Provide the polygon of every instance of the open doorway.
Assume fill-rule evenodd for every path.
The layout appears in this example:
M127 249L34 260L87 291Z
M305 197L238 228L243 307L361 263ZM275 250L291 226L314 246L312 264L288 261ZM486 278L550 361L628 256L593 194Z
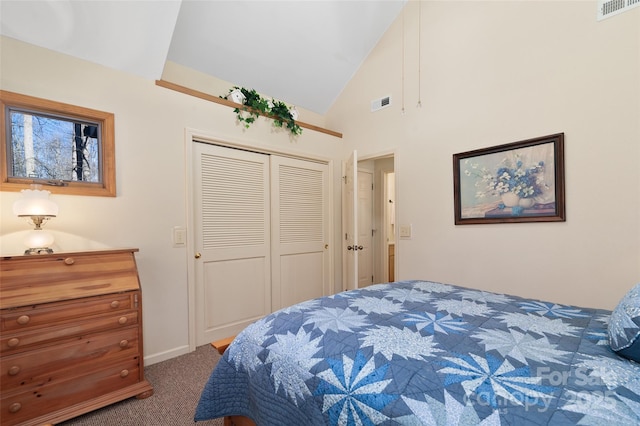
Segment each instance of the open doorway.
M387 249L386 256L386 269L383 270L383 276L387 277L389 282L395 281L395 233L396 229L395 212L396 199L395 194L395 171L384 171L383 175L384 195L382 201L384 214L383 215L383 225L384 233L381 244L386 244Z
M393 155L358 160L358 172L370 174L373 182L372 197L372 203L359 203L359 210L369 204L369 211L359 211L357 215L361 218L367 217L371 219L364 222L371 223L371 249L368 255L372 258L371 265L372 283L384 283L396 280L397 251L395 246L396 240L396 204L395 163ZM361 255L367 255L365 250Z

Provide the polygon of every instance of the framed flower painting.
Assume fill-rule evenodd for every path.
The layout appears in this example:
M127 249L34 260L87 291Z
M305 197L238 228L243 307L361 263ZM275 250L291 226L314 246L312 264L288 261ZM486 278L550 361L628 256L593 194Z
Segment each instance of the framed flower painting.
M456 225L469 224L565 221L564 172L564 132L551 135L457 154L453 154L454 178L454 204Z

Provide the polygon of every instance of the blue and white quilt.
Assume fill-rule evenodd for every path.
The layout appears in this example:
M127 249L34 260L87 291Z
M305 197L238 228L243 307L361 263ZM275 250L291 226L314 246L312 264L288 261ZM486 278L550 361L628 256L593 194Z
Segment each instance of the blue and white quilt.
M405 281L367 287L301 303L269 315L248 327L236 337L215 368L202 393L195 415L196 421L231 415L244 415L260 426L277 425L632 425L640 425L640 365L617 355L610 349L607 337L607 322L611 311L568 306L426 281Z

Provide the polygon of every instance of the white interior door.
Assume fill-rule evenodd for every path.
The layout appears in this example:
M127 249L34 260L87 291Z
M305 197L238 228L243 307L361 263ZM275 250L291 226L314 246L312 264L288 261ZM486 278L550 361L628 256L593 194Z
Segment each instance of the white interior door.
M196 258L195 262L196 346L236 334L252 322L270 312L271 304L271 288L269 156L202 143L194 143L194 222Z
M343 263L345 266L345 273L343 286L345 290L349 290L358 288L358 258L357 254L358 248L358 199L357 201L358 193L357 186L358 182L357 167L357 152L354 150L345 163L344 171L345 170L343 186L343 227L344 231L343 252Z
M357 251L358 263L358 287L361 288L372 284L374 276L373 267L373 198L373 173L364 171L357 171L357 185L358 189L357 196L357 207L358 219L357 223L358 235L358 246L362 248Z
M276 310L303 301L329 294L330 277L329 240L329 220L330 214L328 165L284 157L271 156L272 240L272 310Z

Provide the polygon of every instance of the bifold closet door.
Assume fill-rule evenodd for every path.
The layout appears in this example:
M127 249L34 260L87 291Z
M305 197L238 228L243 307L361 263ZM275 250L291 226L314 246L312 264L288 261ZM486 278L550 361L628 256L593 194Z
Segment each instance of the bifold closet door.
M276 310L307 300L329 294L330 290L329 235L330 227L329 180L328 165L273 155L271 159L272 241L272 310Z
M271 260L269 160L268 155L227 148L204 143L194 143L194 203L196 251L201 256L195 260L196 316L196 344L200 345L236 334L248 325L271 311Z

